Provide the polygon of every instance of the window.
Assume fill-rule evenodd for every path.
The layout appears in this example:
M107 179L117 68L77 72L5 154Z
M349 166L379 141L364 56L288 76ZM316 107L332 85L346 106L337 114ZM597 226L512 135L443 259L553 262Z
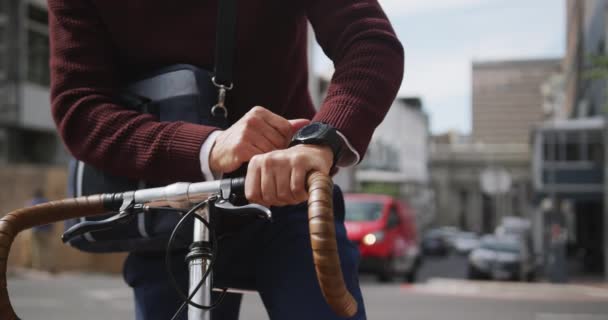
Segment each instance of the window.
M8 154L8 135L5 128L0 128L0 163L3 163L7 162Z
M16 149L12 152L16 157L11 161L27 163L46 164L51 163L56 156L59 150L57 141L57 137L55 133L43 132L32 130L20 130L16 132L15 131L13 148Z
M383 204L379 202L372 202L351 200L347 200L345 203L345 213L346 211L345 219L348 221L373 221L377 220L381 217L382 213Z
M603 139L601 131L591 131L587 132L587 136L585 148L586 154L585 156L587 161L589 161L599 165L603 165L604 154L603 147Z
M0 81L5 80L6 80L6 76L7 60L7 53L5 49L0 46Z
M566 133L565 138L565 146L564 144L565 152L565 161L581 161L581 146L580 132L574 132L570 133Z
M598 165L603 165L603 161L604 155L603 148L601 143L593 143L595 144L590 144L588 148L588 160Z
M6 61L7 57L7 47L8 49L7 42L9 40L7 36L7 28L5 20L0 19L0 81L5 79L7 70L6 71L7 65ZM0 16L3 14L1 5L4 1L0 0Z
M603 152L601 135L601 131L580 131L558 132L546 131L543 136L543 158L545 162L563 163L576 162L580 163L585 162L594 162L599 163L603 158Z
M397 212L396 208L393 206L392 208L391 206L390 212L387 223L387 228L390 229L395 227L399 225L400 223L400 219Z
M49 50L48 29L48 19L47 12L43 9L29 4L28 9L28 30L27 34L28 52L27 77L28 81L44 86L48 86L50 81L49 62L49 58L50 54Z
M8 40L7 38L7 34L6 25L2 22L0 22L0 47L5 47Z
M555 142L556 142L556 135L553 131L548 131L543 134L543 141L544 139L543 148L543 159L548 162L554 162L557 160L558 156L558 149Z
M32 22L40 24L46 26L48 26L48 14L46 10L35 5L29 4L28 7L28 18L30 22ZM1 3L2 0L0 0Z
M28 80L34 83L47 86L49 85L49 52L48 37L33 31L28 31Z

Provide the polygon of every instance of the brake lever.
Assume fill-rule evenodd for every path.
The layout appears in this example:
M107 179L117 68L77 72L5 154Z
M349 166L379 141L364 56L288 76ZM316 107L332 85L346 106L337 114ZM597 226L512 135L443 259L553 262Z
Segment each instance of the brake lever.
M118 225L125 224L131 221L137 213L143 211L143 205L134 205L122 210L117 214L103 220L95 221L83 221L71 227L65 232L63 233L62 238L63 243L67 243L76 237L94 231L101 231L113 228Z
M249 204L241 206L236 206L229 201L225 200L218 200L213 203L213 205L216 209L239 215L248 215L253 214L259 218L270 220L272 220L272 212L267 208L261 205L257 204Z

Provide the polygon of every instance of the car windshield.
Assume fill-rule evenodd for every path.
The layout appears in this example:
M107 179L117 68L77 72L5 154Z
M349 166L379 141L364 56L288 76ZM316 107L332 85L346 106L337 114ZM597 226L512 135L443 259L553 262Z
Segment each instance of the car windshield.
M481 248L495 251L504 252L515 253L519 253L520 247L518 243L514 241L506 241L494 239L487 239L482 241Z
M346 200L345 205L345 210L346 214L345 217L346 221L375 221L381 217L382 209L382 203L376 202L366 201L352 201Z

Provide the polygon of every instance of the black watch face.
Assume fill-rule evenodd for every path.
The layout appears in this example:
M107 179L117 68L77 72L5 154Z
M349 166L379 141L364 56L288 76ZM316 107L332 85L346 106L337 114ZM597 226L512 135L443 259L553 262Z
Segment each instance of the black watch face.
M314 136L320 132L322 125L319 123L313 123L303 128L300 132L300 137L303 138L307 138L313 136Z

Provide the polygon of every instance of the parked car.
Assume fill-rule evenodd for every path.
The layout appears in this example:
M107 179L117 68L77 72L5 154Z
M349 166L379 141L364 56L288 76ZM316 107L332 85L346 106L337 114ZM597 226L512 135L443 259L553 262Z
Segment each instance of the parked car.
M413 210L407 205L390 196L365 194L346 194L345 199L345 223L349 239L358 246L361 256L360 271L366 273L375 273L381 281L389 281L397 277L413 283L421 261L420 252L418 244Z
M525 280L530 281L534 280L536 272L536 265L535 258L531 250L525 241L518 237L508 237L486 236L481 239L479 248L475 249L470 253L468 263L468 279L510 280L514 281L521 280Z
M523 237L529 237L531 232L532 225L530 220L525 218L518 217L512 216L506 216L501 219L501 223L496 227L495 231L495 235L500 236L508 236L513 235Z
M450 226L444 226L428 230L425 234L422 241L422 250L425 255L439 255L443 256L448 254L453 246L454 239L457 234L461 232L458 228Z
M444 232L438 229L431 229L424 234L421 245L423 254L431 256L446 256L449 252L448 242L447 241Z
M461 232L457 234L452 238L452 247L455 253L463 255L469 254L473 250L480 246L480 242L478 236L472 232Z

